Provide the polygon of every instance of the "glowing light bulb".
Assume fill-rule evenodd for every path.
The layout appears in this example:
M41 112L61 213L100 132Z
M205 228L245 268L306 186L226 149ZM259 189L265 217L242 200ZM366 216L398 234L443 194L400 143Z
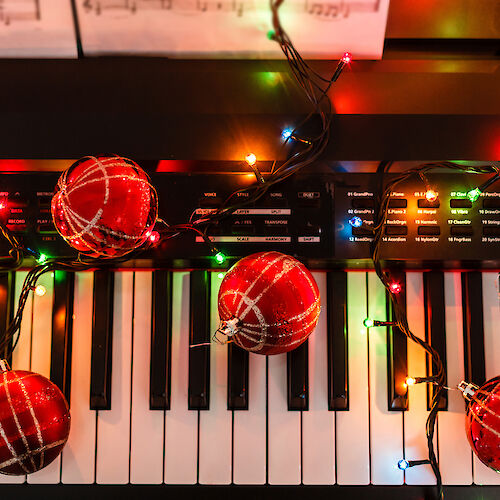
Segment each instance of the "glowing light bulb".
M346 63L344 64L349 64L352 60L352 56L349 52L345 52L342 57L342 62Z
M428 202L435 202L438 198L438 193L435 191L431 189L428 189L425 194L425 197Z
M403 459L398 461L398 468L401 470L405 470L409 468L410 467L410 463L407 460Z
M467 194L468 199L473 203L479 198L481 194L481 190L477 187L474 189L469 191Z
M373 327L374 325L374 320L369 318L367 318L363 321L363 325L367 328Z
M284 140L285 140L289 139L292 135L293 130L290 128L286 128L282 131L281 135Z
M349 219L349 224L353 227L357 228L362 226L363 222L361 218L356 216Z
M7 205L5 201L1 200L3 201L0 201L0 210L2 210L6 209Z
M251 166L255 165L255 164L257 160L256 155L252 153L249 153L245 158L246 162Z
M400 283L394 282L389 285L389 287L390 291L395 294L399 294L402 290L402 287Z
M37 259L36 259L39 264L42 264L46 262L48 258L46 254L42 253L40 253Z
M42 285L38 285L34 288L34 292L37 296L41 297L45 295L47 290L46 291L46 287Z
M217 276L219 279L223 279L224 277L224 273L221 272L217 274Z
M152 231L150 235L149 234L149 239L152 244L156 244L160 239L160 234L156 231Z
M225 262L226 258L225 254L221 252L219 252L215 255L215 259L218 264L222 264Z
M416 381L416 379L412 377L408 377L405 379L405 383L408 387L409 386L415 385Z

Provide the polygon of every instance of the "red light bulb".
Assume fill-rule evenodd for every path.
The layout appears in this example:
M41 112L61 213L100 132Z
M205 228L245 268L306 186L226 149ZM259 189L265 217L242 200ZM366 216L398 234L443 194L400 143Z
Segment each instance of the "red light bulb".
M149 234L149 239L152 244L156 244L160 239L160 234L156 231L152 231L150 235Z
M349 52L345 52L341 59L345 64L349 64L352 60L352 56Z
M431 189L428 189L425 194L425 197L428 202L434 202L436 201L438 197L438 193L435 191Z
M394 282L389 285L389 287L390 291L395 294L399 294L402 290L402 287L400 283Z

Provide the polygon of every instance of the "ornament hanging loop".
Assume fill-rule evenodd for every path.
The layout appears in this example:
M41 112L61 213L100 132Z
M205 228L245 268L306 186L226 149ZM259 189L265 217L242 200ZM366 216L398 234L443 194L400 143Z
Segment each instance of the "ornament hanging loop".
M0 372L9 371L10 371L10 367L8 361L4 359L0 359Z
M224 344L228 343L230 337L233 337L240 330L241 324L241 320L235 317L233 317L228 320L222 321L221 322L218 328L215 332L213 336L214 341L220 344Z

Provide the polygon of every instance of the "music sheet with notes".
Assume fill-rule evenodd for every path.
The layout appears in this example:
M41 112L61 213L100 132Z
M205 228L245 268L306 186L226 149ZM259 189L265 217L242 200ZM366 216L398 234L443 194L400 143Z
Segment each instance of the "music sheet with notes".
M0 57L23 57L46 58L52 57L65 58L77 57L77 47L71 0L0 0Z
M182 58L192 57L223 58L283 58L277 43L268 39L267 34L272 27L269 0L77 0L77 8L83 48L85 55L119 54L163 55ZM285 0L279 10L282 25L302 55L309 58L336 58L346 51L352 52L354 58L379 59L382 55L389 0Z

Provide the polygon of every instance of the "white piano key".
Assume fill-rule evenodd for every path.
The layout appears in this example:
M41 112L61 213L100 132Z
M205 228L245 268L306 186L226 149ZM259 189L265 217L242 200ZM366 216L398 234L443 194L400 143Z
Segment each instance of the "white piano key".
M135 484L161 484L163 480L164 428L165 411L149 410L150 369L151 335L152 291L152 271L135 272L134 297L133 342L132 406L131 418L130 483Z
M465 404L461 393L457 391L448 391L448 411L439 411L438 420L439 463L443 484L452 485L468 485L472 483L472 453L466 438L464 426L464 414ZM464 380L464 350L462 320L461 277L460 272L446 272L444 277L446 334L447 380L447 386L456 387L460 381Z
M266 356L250 353L249 360L248 411L234 411L233 432L233 480L235 484L265 484L266 480Z
M45 286L46 290L46 294L42 296L34 295L33 308L32 342L31 349L31 370L44 376L50 378L51 351L52 329L52 315L54 288L54 277L52 272L47 272L42 275L36 284ZM27 476L28 483L33 484L54 484L60 482L61 462L60 454L51 464L39 471Z
M125 484L129 482L130 419L132 340L133 288L134 276L132 272L116 272L114 288L113 327L112 355L111 410L98 410L97 419L96 483L101 484ZM143 446L149 446L148 442Z
M31 348L32 326L33 302L34 293L30 293L25 305L19 334L20 336L12 357L12 368L22 370L31 370ZM14 311L17 312L19 298L27 273L24 271L17 271L15 275L15 296Z
M284 354L268 356L268 478L269 484L280 485L296 485L301 483L301 412L295 411L288 411L287 406L287 356L285 352Z
M387 402L388 387L387 372L387 328L380 327L369 329L369 367L370 389L370 415L371 483L377 485L393 485L404 484L404 474L397 466L398 461L403 458L403 414L399 411L388 411ZM368 317L380 320L386 320L386 290L375 272L369 272L368 277Z
M483 292L483 308L484 330L485 364L485 375L487 380L500 374L500 335L498 329L500 322L500 310L498 280L498 273L494 272L482 272ZM500 474L487 467L474 455L473 470L474 483L481 485L500 485Z
M317 327L310 337L308 347L309 355L308 362L309 372L308 376L309 388L309 411L302 412L302 450L303 484L335 484L335 412L328 410L328 385L327 334L326 273L313 273L314 277L317 282L322 303L321 311Z
M408 397L409 410L404 414L404 436L405 460L418 460L427 459L428 455L426 432L426 420L428 415L427 406L427 388L425 383L409 386ZM406 276L407 296L407 313L409 328L415 336L425 340L425 318L423 288L423 277L421 272L409 272ZM414 342L408 341L408 375L414 377L426 377L426 351ZM428 485L435 484L435 479L430 465L421 465L410 468L405 471L405 483L411 485Z
M164 481L168 484L195 484L197 480L198 442L198 410L188 410L189 339L189 272L173 272L172 316L172 348L171 371L171 399L170 410L166 412L165 425L165 464Z
M363 320L367 317L366 296L366 273L358 272L349 272L347 279L347 311L348 331L349 411L342 411L336 412L336 457L337 483L341 485L365 485L370 483L369 438L369 397L368 374L368 345L367 330L363 325Z
M96 411L90 410L89 400L91 372L93 286L93 272L80 272L75 274L75 290L73 324L71 374L71 395L70 400L71 422L71 430L69 438L62 455L62 482L68 484L89 484L94 482L95 470L96 430Z
M227 410L227 345L222 345L212 342L210 349L210 402L208 411L200 411L199 450L199 483L204 484L230 484L232 473L232 412ZM211 281L210 318L211 331L215 332L218 327L219 321L217 302L218 292L221 280L212 272ZM214 460L214 450L218 451Z
M12 369L25 370L30 370L31 337L32 317L32 308L33 294L31 293L26 303L20 330L20 337L12 356ZM15 276L14 309L14 313L16 312L19 298L21 291L27 272L21 271L16 271ZM26 482L26 475L18 476L11 476L0 474L0 484L18 484Z

